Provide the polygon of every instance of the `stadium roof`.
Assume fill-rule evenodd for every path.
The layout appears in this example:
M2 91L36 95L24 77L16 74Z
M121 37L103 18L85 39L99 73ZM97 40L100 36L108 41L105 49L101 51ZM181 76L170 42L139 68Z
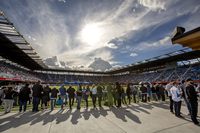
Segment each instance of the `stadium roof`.
M200 50L200 27L197 28L182 34L178 36L176 36L173 38L172 39L172 43L175 44L181 44L182 46L192 48L194 50Z
M77 70L63 69L44 69L41 71L52 72L62 72L75 73L79 73L92 74L109 74L106 72L100 71L96 71L82 70Z
M27 68L32 70L46 68L47 66L45 65L40 57L34 50L31 46L24 38L16 29L12 23L5 17L4 13L0 11L0 56L2 56L4 58L19 64Z
M116 69L109 72L107 73L112 74L121 73L129 71L130 72L136 70L141 70L154 68L158 68L160 66L164 66L171 62L185 61L188 60L195 59L200 57L200 50L192 51L191 50L187 48L188 49L185 49L169 53L170 54L165 54L160 56L148 59L140 62L134 63L135 64L125 66L119 69Z

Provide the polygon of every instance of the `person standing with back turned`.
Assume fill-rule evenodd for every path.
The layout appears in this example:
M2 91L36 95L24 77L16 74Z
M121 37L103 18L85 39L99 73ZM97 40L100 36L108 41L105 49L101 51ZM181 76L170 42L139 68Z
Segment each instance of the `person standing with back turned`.
M29 86L29 84L27 84L20 90L19 95L19 106L20 104L19 112L23 111L22 110L22 106L23 108L24 113L26 111L27 103L28 99L29 101L29 95L31 92Z
M99 107L102 107L101 102L102 102L103 90L102 86L99 84L97 86L97 94Z
M80 110L81 109L81 105L82 95L82 87L83 86L79 85L77 91L76 90L77 98L77 110Z
M33 105L32 111L35 112L39 111L38 108L38 107L42 93L43 88L41 84L40 83L42 82L38 81L33 87L32 89L33 103L32 101Z
M119 83L120 82L116 82L116 86L117 96L117 101L118 105L117 106L118 108L121 107L122 97L122 89Z
M199 125L199 123L197 119L198 107L198 103L197 92L196 92L193 84L193 80L189 78L190 79L185 80L187 81L186 88L187 99L188 99L191 109L191 118L193 122L195 125Z
M61 87L59 89L61 100L62 100L61 109L63 109L65 103L66 106L66 98L67 94L66 96L67 91L64 85L65 84L61 85Z
M75 89L71 86L69 86L69 88L67 90L68 95L69 99L69 104L70 110L71 110L74 103L75 93Z
M128 83L127 86L126 93L128 100L129 106L131 103L131 90L130 85L132 84Z

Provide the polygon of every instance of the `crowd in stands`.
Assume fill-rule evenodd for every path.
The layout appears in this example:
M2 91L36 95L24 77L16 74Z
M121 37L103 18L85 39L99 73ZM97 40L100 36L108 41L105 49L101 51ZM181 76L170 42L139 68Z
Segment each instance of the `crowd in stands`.
M41 73L29 71L10 64L3 61L0 61L0 78L13 78L18 79L24 81L36 81L40 80L44 82L55 82L53 83L60 82L88 82L92 83L111 82L116 82L126 83L130 82L139 83L140 81L151 82L157 82L159 81L166 82L179 79L180 80L185 79L188 77L192 78L194 80L199 80L200 78L200 65L193 66L187 67L189 66L185 66L167 69L152 71L148 72L134 73L122 75L109 76L89 75L77 75L57 74Z
M35 74L32 72L16 66L5 62L4 61L0 61L0 77L3 78L11 78L23 81L37 81L41 79L37 77L36 74Z
M185 79L189 77L194 80L199 80L200 78L200 66L198 65L199 66L194 66L187 68L189 67L179 67L171 69L161 70L151 72L135 73L125 75L121 75L113 77L114 79L114 81L123 82L132 82L139 83L140 81L151 82L159 82L157 81L164 82L168 82L174 80L180 80Z
M43 81L48 82L90 82L94 83L105 82L108 77L99 76L89 75L91 76L87 75L72 75L56 74L50 74L38 73L38 77L40 77Z

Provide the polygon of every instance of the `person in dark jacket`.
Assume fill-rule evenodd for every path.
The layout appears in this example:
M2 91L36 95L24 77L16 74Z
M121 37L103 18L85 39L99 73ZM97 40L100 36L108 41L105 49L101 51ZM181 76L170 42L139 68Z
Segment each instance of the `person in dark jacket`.
M190 104L187 97L186 90L185 80L182 80L180 86L179 86L182 92L182 98L183 98L186 105L189 113L187 114L190 115L191 113L191 109Z
M102 107L101 102L102 102L103 90L102 86L99 84L97 87L97 95L99 107Z
M137 98L139 94L138 91L138 87L133 85L131 85L130 88L131 88L131 92L133 97L133 101L134 103L139 102L139 99L135 99Z
M42 94L43 88L41 84L40 85L40 81L39 81L33 86L32 90L33 102L32 101L33 105L32 111L35 112L39 111L38 108L39 102L40 104L40 99Z
M142 102L147 102L147 89L142 82L140 89L140 90L142 94Z
M160 87L158 83L156 83L154 87L155 87L155 91L157 96L158 102L161 98L160 91L159 92L160 88Z
M162 84L159 84L159 93L162 100L163 101L165 101L165 89Z
M197 92L195 90L192 79L187 79L186 82L187 80L186 88L186 92L187 98L189 102L191 110L191 118L194 124L198 125L199 123L197 119L198 107L198 103Z
M128 99L129 105L131 104L131 92L130 83L127 84L126 94Z
M29 86L29 84L27 84L20 90L19 95L19 103L20 107L19 108L19 112L23 111L22 110L22 107L24 112L26 111L27 103L28 99L29 101L29 96L31 92Z
M146 87L147 89L147 99L149 103L151 101L152 93L151 87L149 82Z
M56 104L56 100L59 92L55 87L51 90L50 94L51 93L50 99L51 101L51 110L52 112Z
M13 89L12 87L8 87L8 88L4 90L4 96L5 94L4 101L3 99L4 105L5 113L9 113L11 110L13 106L14 100L13 99L13 95L17 94L16 93Z
M74 103L75 93L75 89L71 86L69 86L69 88L67 90L68 95L69 99L69 106L71 110Z
M113 85L113 89L111 86L112 89L111 90L113 98L114 104L116 107L117 105L117 91L115 87Z
M82 86L80 84L76 92L77 96L77 110L80 110L81 106L82 94Z
M152 84L151 90L152 92L152 98L156 101L158 101L157 94L155 86L155 84Z
M90 95L90 89L88 85L86 88L84 86L83 91L83 99L85 100L86 104L86 110L88 107L88 99Z
M127 105L126 98L126 93L123 87L122 88L122 103L126 105Z
M116 86L117 96L117 107L121 107L122 97L122 88L119 83L120 82L116 82Z
M92 101L94 109L96 108L96 103L97 91L97 87L94 85L92 85L91 89L91 93Z
M50 94L51 90L49 86L50 85L46 85L46 87L44 87L42 97L42 109L47 109L47 104L50 100Z

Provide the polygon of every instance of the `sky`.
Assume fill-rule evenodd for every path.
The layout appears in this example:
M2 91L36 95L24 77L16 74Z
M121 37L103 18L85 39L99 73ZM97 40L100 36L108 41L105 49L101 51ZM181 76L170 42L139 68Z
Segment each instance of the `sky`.
M93 62L95 58L100 58L110 63L113 67L126 65L178 50L184 48L180 45L172 45L170 39L173 31L176 26L181 26L186 28L186 32L200 26L200 0L0 0L0 8L7 16L17 29L26 39L39 54L43 59L54 56L57 56L59 60L64 61L70 66L84 66L86 67Z

